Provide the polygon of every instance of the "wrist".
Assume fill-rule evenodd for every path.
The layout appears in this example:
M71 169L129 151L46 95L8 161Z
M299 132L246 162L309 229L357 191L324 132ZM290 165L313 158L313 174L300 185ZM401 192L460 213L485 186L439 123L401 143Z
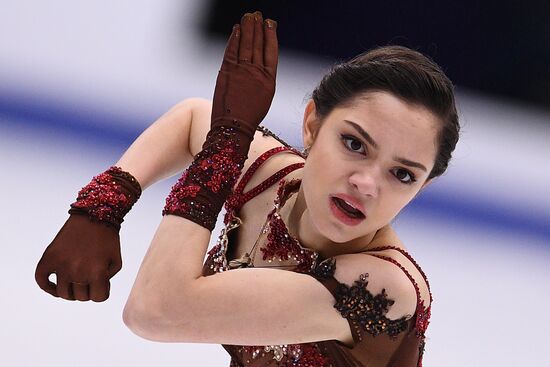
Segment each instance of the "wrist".
M114 227L118 229L123 221L123 217L127 214L141 195L141 187L136 179L129 173L116 166L112 166L104 172L94 177L91 182L82 188L79 192L76 201L71 204L70 214L74 214L87 215L90 220L98 221Z
M194 160L175 185L166 199L166 203L162 215L170 214L177 215L188 219L212 231L215 226L216 219L233 187L240 176L242 168L246 159L251 140L248 134L229 126L219 126L212 127L208 134L202 150L196 155Z

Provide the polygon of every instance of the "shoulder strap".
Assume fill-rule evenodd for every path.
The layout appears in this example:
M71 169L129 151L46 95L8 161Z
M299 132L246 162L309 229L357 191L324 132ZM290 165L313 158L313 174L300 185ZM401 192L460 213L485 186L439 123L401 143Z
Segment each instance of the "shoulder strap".
M414 259L408 252L401 248L394 246L387 245L389 246L382 246L369 249L369 252L375 251L394 250L398 251L402 254L415 266L422 276L427 285L430 296L430 305L433 299L432 297L430 285L426 275L422 269ZM402 269L413 284L417 290L417 296L420 301L420 294L419 296L418 286L416 282L404 267L397 261L386 256L373 254L372 255L382 259L389 261L393 263Z
M235 209L238 209L248 201L268 188L272 185L280 180L291 172L304 166L304 162L292 164L278 171L258 185L245 193L243 193L244 188L258 168L268 159L272 156L278 153L287 151L297 155L302 156L297 150L291 147L282 146L273 148L265 152L256 159L244 174L241 180L237 185L234 191L234 195L238 196L238 200L234 203Z
M419 287L416 281L406 269L396 260L387 256L376 254L370 254L370 255L387 261L392 263L400 268L405 274L409 279L413 285L415 289L417 298L417 304L421 303L421 299Z

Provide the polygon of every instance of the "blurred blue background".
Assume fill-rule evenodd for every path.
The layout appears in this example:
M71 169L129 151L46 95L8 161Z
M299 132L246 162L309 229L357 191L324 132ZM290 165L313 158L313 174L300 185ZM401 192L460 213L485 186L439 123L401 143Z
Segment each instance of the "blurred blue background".
M495 10L471 3L448 7L440 2L369 4L356 1L328 7L329 2L241 2L161 0L83 2L22 0L0 3L0 153L3 170L0 238L5 250L0 259L1 291L0 366L67 366L172 365L228 366L229 358L219 345L154 343L136 337L122 323L122 310L142 259L160 220L164 200L177 176L150 186L126 219L121 232L123 268L111 282L111 296L107 302L69 302L49 296L37 287L33 273L42 253L66 219L68 207L81 187L116 161L140 133L174 104L188 97L211 98L227 35L244 10L259 10L278 21L281 47L276 97L264 124L296 147L300 147L302 113L309 94L332 63L379 44L394 43L416 48L437 60L455 82L463 131L449 170L396 219L395 228L428 275L435 295L424 366L550 365L550 359L545 352L550 300L550 171L548 162L550 130L548 49L536 48L549 39L547 6L540 1L524 7L504 4Z

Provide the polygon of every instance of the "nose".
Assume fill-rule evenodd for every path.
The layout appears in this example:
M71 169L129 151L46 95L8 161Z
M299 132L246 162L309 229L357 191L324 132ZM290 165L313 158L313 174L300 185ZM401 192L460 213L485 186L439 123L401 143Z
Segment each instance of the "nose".
M352 174L349 179L349 182L352 186L360 195L373 197L377 197L379 188L377 183L378 181L376 173L371 170L366 170L362 171L359 171Z

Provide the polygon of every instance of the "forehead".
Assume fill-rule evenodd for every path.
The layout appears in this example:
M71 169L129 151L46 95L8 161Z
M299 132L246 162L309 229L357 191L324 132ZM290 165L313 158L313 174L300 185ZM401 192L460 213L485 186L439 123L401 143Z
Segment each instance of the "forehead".
M440 123L438 117L427 108L422 105L408 102L397 96L389 92L381 91L370 91L354 98L341 109L351 113L363 113L380 118L389 119L396 118L403 122L424 124L428 128L437 129Z

